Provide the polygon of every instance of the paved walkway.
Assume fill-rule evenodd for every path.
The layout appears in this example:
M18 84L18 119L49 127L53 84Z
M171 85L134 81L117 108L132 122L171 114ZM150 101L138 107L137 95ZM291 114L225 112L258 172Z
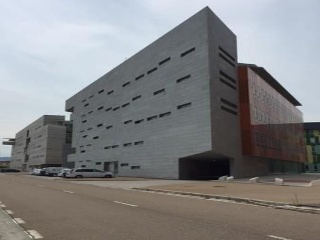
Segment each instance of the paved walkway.
M0 208L0 240L30 240L30 237L25 233L23 228L19 225L15 224L10 216Z

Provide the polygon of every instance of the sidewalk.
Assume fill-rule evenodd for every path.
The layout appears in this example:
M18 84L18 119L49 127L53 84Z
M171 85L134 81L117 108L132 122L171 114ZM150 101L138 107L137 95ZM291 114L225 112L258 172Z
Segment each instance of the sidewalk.
M0 207L0 240L30 240L30 237L25 233L23 228L19 225L14 223L11 217L5 212Z

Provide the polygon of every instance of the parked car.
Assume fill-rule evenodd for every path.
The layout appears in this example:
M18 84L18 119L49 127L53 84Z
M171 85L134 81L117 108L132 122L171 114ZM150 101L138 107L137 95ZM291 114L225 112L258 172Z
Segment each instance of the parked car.
M58 176L58 173L64 168L60 167L48 167L46 168L45 169L45 176Z
M6 173L13 172L20 172L20 170L8 168L2 168L1 167L0 172L8 172Z
M96 169L91 169L85 168L87 169L81 168L77 168L79 169L74 169L68 173L67 172L66 177L71 178L106 178L110 178L114 177L114 174L110 172L100 170Z
M68 172L69 174L70 170L71 172L72 170L73 169L65 168L61 170L60 170L58 174L59 177L64 177L65 178Z
M31 173L32 175L39 176L44 176L45 174L45 172L46 168L41 168L43 169L33 169Z

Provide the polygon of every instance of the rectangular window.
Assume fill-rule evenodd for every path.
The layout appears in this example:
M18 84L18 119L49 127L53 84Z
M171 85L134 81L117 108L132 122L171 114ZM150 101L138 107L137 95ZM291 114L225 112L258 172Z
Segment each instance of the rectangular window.
M105 110L107 112L112 110L112 107L110 107Z
M113 128L113 125L110 125L106 127L106 129L110 129Z
M191 102L177 106L178 111L180 109L182 109L188 107L189 107L193 104Z
M118 148L120 146L118 145L113 145L112 148Z
M140 145L144 144L144 141L138 141L133 143L135 144L133 145Z
M225 57L225 56L220 53L219 54L220 59L221 58L229 64L234 67L235 67L235 64L231 61Z
M157 70L157 67L156 67L152 69L147 72L148 75Z
M83 98L82 103L88 100L84 99Z
M131 166L131 169L140 169L140 166Z
M113 108L113 111L116 111L120 109L120 107L117 107Z
M228 108L227 108L223 106L220 107L220 108L225 111L234 115L237 115L237 112Z
M142 74L140 75L139 76L134 79L137 80L138 80L144 77L146 75Z
M95 165L101 165L101 162L96 162Z
M135 124L139 124L143 122L144 120L145 119L141 119L136 121L135 120Z
M83 120L82 123L86 123L87 121L88 120Z
M150 121L158 118L157 117L156 115L154 116L149 117L148 116L147 121Z
M133 122L133 120L128 120L124 121L124 124L128 124Z
M97 109L98 111L103 109L103 106L102 106Z
M130 103L126 103L122 105L122 108L124 108L130 105Z
M103 125L103 123L101 123L96 126L98 127L102 127Z
M92 146L92 144L88 144L85 146Z
M225 80L221 78L219 80L226 85L231 88L235 90L237 89L235 86Z
M129 81L125 83L121 86L124 87L125 87L129 85L130 83L130 81Z
M167 62L171 60L171 58L169 57L159 62L159 65L162 65Z
M87 114L82 114L81 117L85 117L86 115Z
M86 130L92 130L94 128L91 127Z
M106 94L109 95L113 93L115 91L113 90L110 91Z
M89 111L88 114L94 113L93 112L93 111Z
M85 138L89 135L85 135L83 136L81 137L84 138Z
M171 112L165 112L167 113L163 113L159 115L159 118L166 117L166 116L170 116L171 114Z
M239 107L237 105L223 98L220 98L220 101L225 104L233 108L237 109Z
M82 168L86 167L86 165L81 165L81 169Z
M179 83L185 80L190 78L191 76L192 75L187 75L185 76L180 78L175 81L178 83Z
M81 130L80 133L86 132L85 131L85 130Z
M221 47L219 45L219 50L226 55L232 60L235 61L235 58L231 55L225 50Z
M189 54L194 51L195 51L195 47L192 48L180 54L182 55L179 56L183 57Z
M79 152L84 153L86 152L86 150L82 150Z
M100 94L104 92L106 90L103 89L99 91L98 94Z
M121 163L120 166L123 167L129 166L129 164L127 163Z
M85 107L89 106L89 103L88 103L83 106Z
M137 96L133 98L132 97L132 101L135 101L141 98L141 95Z
M161 89L161 90L156 91L152 94L155 95L161 94L164 95L165 93L165 89Z
M111 149L113 147L111 146L108 146L104 147L104 149Z
M90 97L89 95L89 99L93 98L94 96L95 95L91 95Z
M97 136L93 137L93 139L98 139L99 137L100 136Z
M126 143L122 145L125 147L133 146L132 145L132 143Z

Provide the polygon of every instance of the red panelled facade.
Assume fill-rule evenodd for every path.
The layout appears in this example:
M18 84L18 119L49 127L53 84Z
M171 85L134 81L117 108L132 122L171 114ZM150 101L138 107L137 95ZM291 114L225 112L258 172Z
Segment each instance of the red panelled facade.
M302 105L288 93L269 73L262 68L254 65L244 64L239 64L238 71L239 87L240 105L241 121L242 149L243 155L273 159L301 162L305 162L305 147L304 142L303 119L302 114L296 106Z

